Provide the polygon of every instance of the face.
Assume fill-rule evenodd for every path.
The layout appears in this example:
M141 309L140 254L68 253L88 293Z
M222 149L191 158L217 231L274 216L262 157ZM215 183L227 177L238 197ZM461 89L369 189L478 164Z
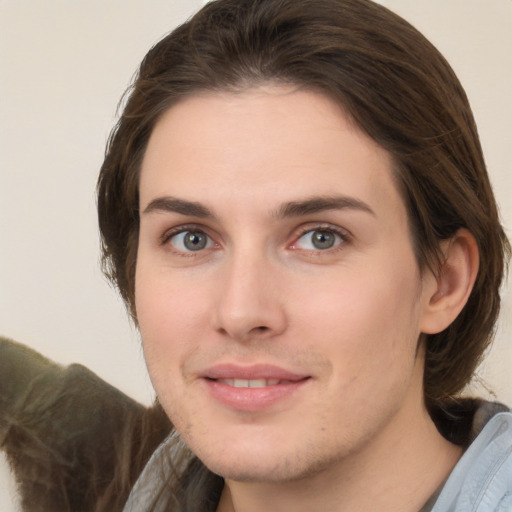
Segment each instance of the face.
M407 428L421 407L423 363L416 350L429 288L420 273L413 252L404 203L395 186L390 155L359 130L333 101L311 92L269 86L240 93L213 93L186 98L165 113L152 133L142 166L140 185L140 234L136 275L136 308L148 369L160 401L187 444L211 470L227 478L254 481L294 479L338 465L352 457L374 448L388 433Z

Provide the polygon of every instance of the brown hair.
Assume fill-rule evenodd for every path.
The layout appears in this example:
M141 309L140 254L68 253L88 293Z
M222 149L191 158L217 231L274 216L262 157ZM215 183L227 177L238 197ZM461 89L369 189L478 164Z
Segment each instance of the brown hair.
M476 239L480 255L480 267L476 283L466 306L451 326L442 332L426 337L425 398L431 410L458 394L471 378L492 336L500 305L499 289L504 273L509 245L500 223L475 124L465 92L443 56L411 25L385 8L367 0L219 0L207 4L200 12L153 47L143 60L118 123L110 137L98 184L98 205L105 272L118 287L134 318L134 284L139 220L138 203L138 177L142 158L154 125L164 111L182 98L204 90L239 90L269 82L287 83L322 92L340 104L366 133L393 155L399 185L408 208L414 245L420 267L438 270L440 263L439 241L452 237L459 228L467 228Z

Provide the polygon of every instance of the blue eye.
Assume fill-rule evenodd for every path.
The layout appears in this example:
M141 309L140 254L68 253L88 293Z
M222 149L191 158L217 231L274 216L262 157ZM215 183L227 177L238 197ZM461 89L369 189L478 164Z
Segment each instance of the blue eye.
M315 229L317 230L312 230L305 233L300 237L294 245L298 248L308 250L327 250L332 248L341 244L343 240L342 236L341 236L332 230L326 229Z
M207 249L213 246L213 241L203 231L197 230L186 230L169 237L169 243L178 250L184 252L195 252Z

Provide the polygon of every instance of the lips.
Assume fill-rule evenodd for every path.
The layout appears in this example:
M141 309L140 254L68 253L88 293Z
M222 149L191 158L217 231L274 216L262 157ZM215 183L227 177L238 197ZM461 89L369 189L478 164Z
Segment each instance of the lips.
M275 381L286 381L295 382L308 377L308 375L292 372L274 365L262 364L248 366L232 364L220 364L212 367L205 371L203 376L208 379L220 381L218 380L232 381L236 380L243 381L265 381L271 385L275 385Z
M212 397L226 407L239 411L255 412L267 409L280 402L287 400L306 384L310 380L310 376L289 371L273 365L260 365L244 366L229 364L223 364L209 368L201 377Z

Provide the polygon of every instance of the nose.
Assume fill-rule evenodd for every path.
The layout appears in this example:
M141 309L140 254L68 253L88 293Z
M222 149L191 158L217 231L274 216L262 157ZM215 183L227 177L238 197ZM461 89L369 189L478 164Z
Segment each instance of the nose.
M284 306L284 297L280 295L279 276L279 268L263 256L259 258L239 255L231 258L226 264L222 274L218 300L216 304L214 323L216 330L223 335L240 342L245 342L255 339L270 339L284 332L287 325L287 319Z

